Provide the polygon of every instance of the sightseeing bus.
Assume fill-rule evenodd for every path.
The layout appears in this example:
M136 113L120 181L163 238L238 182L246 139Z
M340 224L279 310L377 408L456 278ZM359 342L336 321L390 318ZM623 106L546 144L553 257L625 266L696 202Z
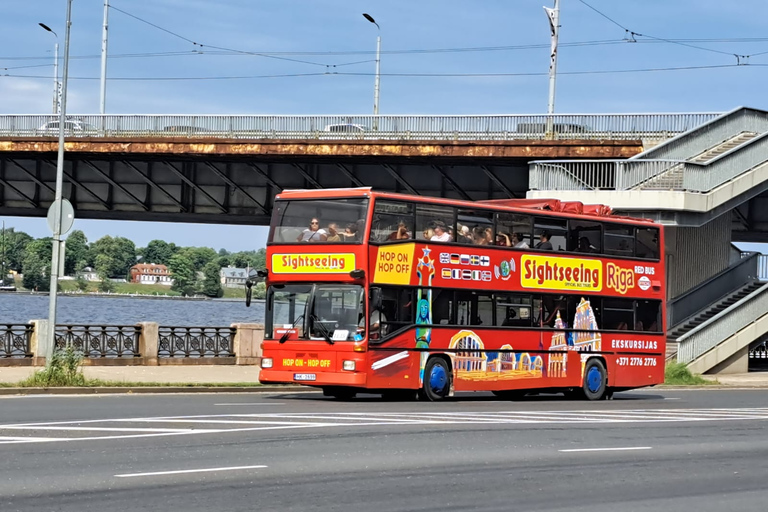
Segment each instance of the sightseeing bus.
M530 393L558 393L593 400L610 398L613 392L663 383L665 354L665 280L663 229L650 221L612 215L609 207L553 200L516 200L464 201L374 191L369 188L313 190L286 190L276 197L267 246L265 328L260 376L261 383L297 383L322 388L325 395L347 400L360 392L438 400L462 391L486 391L512 399Z

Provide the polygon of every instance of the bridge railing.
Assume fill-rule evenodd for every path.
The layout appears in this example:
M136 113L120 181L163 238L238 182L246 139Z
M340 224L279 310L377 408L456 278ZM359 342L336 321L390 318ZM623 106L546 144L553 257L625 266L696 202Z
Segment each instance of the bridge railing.
M0 327L0 359L7 358L25 358L32 357L30 343L34 327L32 324L2 324Z
M668 139L718 117L719 113L650 113L635 114L483 115L326 115L292 116L253 115L71 115L67 119L65 135L81 137L140 137L163 138L178 137L205 138L280 139L361 139L436 140L599 139L632 140L649 138ZM57 137L58 117L54 115L2 115L0 119L0 137Z

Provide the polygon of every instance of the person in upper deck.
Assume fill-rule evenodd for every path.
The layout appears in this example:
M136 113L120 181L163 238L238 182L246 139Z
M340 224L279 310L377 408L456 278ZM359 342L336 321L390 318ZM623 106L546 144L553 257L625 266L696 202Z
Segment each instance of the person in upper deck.
M327 240L327 234L325 230L320 228L320 223L318 218L311 218L310 224L308 228L304 229L297 239L298 242L319 242Z
M330 223L328 226L328 232L326 240L329 242L341 242L341 236L338 231L338 225L335 223Z
M450 235L447 230L446 224L441 221L435 222L434 229L434 233L430 239L432 241L450 242L452 239Z
M529 248L529 245L525 242L522 234L518 233L512 233L512 245L514 248L527 249Z
M397 230L391 233L387 238L388 241L397 240L406 240L411 238L411 234L408 230L404 221L400 221L398 225Z
M542 250L547 250L552 251L553 247L550 241L551 236L548 231L543 231L540 236L540 242L536 244L535 249Z

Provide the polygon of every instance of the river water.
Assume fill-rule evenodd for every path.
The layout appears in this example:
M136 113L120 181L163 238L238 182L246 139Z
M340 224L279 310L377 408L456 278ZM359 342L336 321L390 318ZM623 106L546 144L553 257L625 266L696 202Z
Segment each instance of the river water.
M228 326L233 323L244 322L264 322L264 303L254 301L248 309L243 300L237 301L152 299L121 297L75 296L64 296L60 295L58 299L57 314L57 323L123 325L133 325L139 322L156 322L164 326ZM33 295L10 293L0 293L0 324L14 324L25 323L33 319L46 319L48 315L49 295Z

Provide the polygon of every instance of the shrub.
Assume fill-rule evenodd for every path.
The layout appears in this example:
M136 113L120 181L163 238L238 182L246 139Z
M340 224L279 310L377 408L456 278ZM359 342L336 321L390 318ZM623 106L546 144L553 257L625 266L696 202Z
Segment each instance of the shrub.
M693 385L710 384L714 383L703 378L699 375L692 374L685 363L668 363L665 369L665 384L682 385Z
M54 351L53 355L44 369L37 371L28 378L19 384L23 387L52 387L75 386L86 386L86 380L81 370L80 366L82 362L83 355L70 346L64 349L58 349Z

